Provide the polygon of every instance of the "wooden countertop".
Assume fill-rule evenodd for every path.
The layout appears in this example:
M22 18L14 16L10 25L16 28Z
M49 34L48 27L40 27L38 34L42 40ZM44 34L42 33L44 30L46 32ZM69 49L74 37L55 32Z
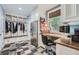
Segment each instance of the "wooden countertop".
M61 38L61 37L65 37L69 34L57 32L53 32L51 33L40 33L45 36L49 36Z
M60 39L56 39L54 42L57 44L59 44L73 49L79 50L79 43L77 42L73 42L72 40L72 43L70 39L70 42L68 39L70 38L66 38L68 37L66 36L70 34L62 33L57 33L53 32L55 33L40 33L45 36L50 36L59 38Z
M54 43L59 44L73 49L79 50L79 43L77 42L72 42L74 41L70 42L65 39L60 38L54 41L56 42Z

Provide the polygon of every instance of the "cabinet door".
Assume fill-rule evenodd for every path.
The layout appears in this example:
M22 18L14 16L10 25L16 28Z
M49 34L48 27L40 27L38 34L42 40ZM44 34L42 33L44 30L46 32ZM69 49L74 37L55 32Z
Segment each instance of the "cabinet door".
M79 51L71 48L69 47L64 46L62 45L56 44L56 54L59 55L79 55Z
M79 16L79 4L77 4L76 7L76 15Z
M66 4L65 7L65 18L69 18L75 16L76 16L75 9L75 4Z

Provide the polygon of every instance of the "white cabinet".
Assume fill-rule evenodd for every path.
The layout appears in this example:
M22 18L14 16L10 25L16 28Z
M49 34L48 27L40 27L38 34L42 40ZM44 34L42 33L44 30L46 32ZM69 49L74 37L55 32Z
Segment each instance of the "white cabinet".
M59 44L56 44L56 54L59 55L79 55L79 51L71 48L69 47L64 46Z
M79 16L79 4L76 4L76 15Z
M71 4L67 4L66 6L65 4L65 17L67 18L75 16L75 5Z
M64 12L60 13L64 15L64 19L67 19L75 16L79 16L79 4L64 4L60 6L63 8L60 10Z

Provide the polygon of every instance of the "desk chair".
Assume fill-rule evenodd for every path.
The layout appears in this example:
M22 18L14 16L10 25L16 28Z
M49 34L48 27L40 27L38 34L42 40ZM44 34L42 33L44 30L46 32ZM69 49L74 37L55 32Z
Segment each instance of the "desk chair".
M45 46L45 52L49 55L55 55L56 54L54 50L52 48L53 44L54 46L54 41L53 43L50 39L49 40L47 36L43 36L42 34L42 41Z

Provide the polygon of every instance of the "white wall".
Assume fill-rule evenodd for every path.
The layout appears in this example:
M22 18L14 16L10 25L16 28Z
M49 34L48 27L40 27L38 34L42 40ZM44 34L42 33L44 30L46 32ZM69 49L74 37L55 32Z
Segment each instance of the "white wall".
M39 4L35 10L34 9L30 16L30 20L29 18L30 22L37 20L38 20L38 47L41 46L45 47L45 45L43 45L43 44L40 32L40 17L46 17L46 11L56 6L56 4L40 4L40 6Z
M39 6L38 4L37 12L38 12L40 17L46 17L46 11L56 6L58 4L40 4Z
M4 45L4 38L3 40L4 32L4 15L3 10L1 4L0 6L0 35L1 33L0 38L0 50Z
M56 4L40 4L42 5L38 5L37 11L39 15L39 19L41 17L45 17L46 19L46 11L56 6ZM43 44L40 32L40 19L37 20L39 20L38 25L38 46L42 46L45 47L45 45Z

